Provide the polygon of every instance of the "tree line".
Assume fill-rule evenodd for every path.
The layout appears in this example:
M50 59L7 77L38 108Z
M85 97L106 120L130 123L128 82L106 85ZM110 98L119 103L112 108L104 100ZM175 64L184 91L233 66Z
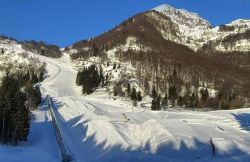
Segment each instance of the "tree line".
M133 102L136 107L137 103L138 102L142 101L142 96L141 91L136 89L136 87L131 88L131 86L130 82L126 80L126 81L124 80L122 81L121 81L115 84L113 91L114 91L114 96L116 96L125 97L125 96L130 98Z
M174 107L197 108L205 108L222 109L226 110L226 109L243 107L243 105L244 101L238 96L231 91L230 86L226 86L218 91L212 95L208 88L204 85L201 87L193 87L191 88L182 81L177 75L177 74L176 70L174 70L172 75L169 76L168 85L170 85L166 88L165 95L161 95L161 93L157 91L157 87L153 86L151 94L152 100L151 109L154 110L160 110L169 107Z
M82 71L78 71L76 80L76 84L79 86L82 86L82 93L85 94L89 94L93 93L95 88L96 88L100 85L104 86L107 82L108 80L104 78L103 70L101 66L99 68L94 64L93 64L88 67L84 67Z
M31 41L25 41L21 42L22 46L22 48L28 51L39 54L45 56L54 58L58 58L61 57L62 54L59 47L55 45L47 44L46 43L41 41L39 42L33 40Z
M31 110L35 108L40 104L41 100L41 93L39 87L32 86L43 78L38 78L34 71L32 71L25 74L11 74L8 72L6 72L2 79L0 86L0 143L5 144L16 146L21 141L26 141L29 133L30 125L30 116Z

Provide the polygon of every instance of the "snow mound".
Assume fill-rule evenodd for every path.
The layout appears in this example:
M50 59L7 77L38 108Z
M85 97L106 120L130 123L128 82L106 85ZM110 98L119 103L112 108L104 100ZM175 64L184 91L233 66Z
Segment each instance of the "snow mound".
M130 140L132 145L137 146L144 148L148 145L150 146L151 150L147 150L149 151L153 153L154 153L157 151L158 145L170 140L174 138L173 137L172 134L169 133L164 124L154 119L150 119L142 124L128 124L127 130L123 132L127 132L126 137Z
M84 124L85 129L86 128L87 128L86 135L83 141L87 141L89 138L93 137L96 143L96 145L101 145L103 144L104 149L112 146L119 145L120 145L126 148L128 146L126 142L119 132L118 132L113 124L109 121L101 119L96 119Z

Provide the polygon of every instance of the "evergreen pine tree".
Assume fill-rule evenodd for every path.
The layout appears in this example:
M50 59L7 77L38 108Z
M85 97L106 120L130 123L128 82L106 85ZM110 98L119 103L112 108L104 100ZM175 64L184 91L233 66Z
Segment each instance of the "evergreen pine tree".
M157 109L156 99L153 99L151 105L151 110L156 111L154 110L158 110Z
M152 102L151 106L151 110L157 111L161 110L161 97L160 96L158 97L153 99Z
M168 103L168 97L167 92L162 100L162 105L163 107L167 107Z
M158 96L154 85L152 91L152 96L153 98L157 98L157 96Z
M107 72L105 79L106 80L105 83L107 86L109 82L109 76Z
M100 72L99 77L99 81L103 87L105 80L103 72L102 66L100 66Z
M127 95L130 96L131 91L131 87L129 82L127 85Z
M142 99L141 92L139 90L137 94L137 99L138 101L142 101Z
M31 80L33 84L38 83L38 78L35 74L34 71L32 71L31 76Z
M44 72L42 70L39 75L39 82L42 82L44 79Z
M176 69L174 69L172 77L173 77L173 84L176 85L177 85L178 80L177 73Z
M177 100L177 103L179 106L183 106L184 102L184 100L182 96L179 96Z
M170 86L169 89L169 98L171 101L175 101L176 100L178 96L177 91L175 86L173 85L174 86Z
M33 91L34 95L34 99L33 101L34 103L36 108L39 104L40 104L42 99L41 98L41 94L40 89L37 85L34 90L33 88L34 93Z
M204 91L202 88L201 93L201 98L203 102L206 102L209 98L209 93L207 89L207 87Z
M156 100L156 106L157 110L161 110L161 97L159 95Z
M117 90L115 88L114 92L114 96L115 96L119 95L117 94Z
M25 103L27 99L26 100L26 95L20 90L21 86L19 82L14 76L7 74L7 75L3 77L2 83L0 87L0 100L1 98L0 107L0 117L1 115L0 124L0 141L4 144L17 145L18 141L23 139L27 139L29 123L25 122L30 120L29 119L29 111L30 110L26 109L27 111L22 111L26 108ZM20 78L21 80L24 78ZM22 133L25 132L27 133ZM24 136L21 135L23 134Z
M76 84L78 85L82 85L82 90L83 94L88 94L92 93L94 88L99 87L97 86L101 85L99 84L104 82L104 77L101 71L101 75L97 69L97 68L94 64L87 68L85 68L80 72L78 72L76 80Z
M197 108L198 106L198 101L197 97L194 92L193 92L190 98L190 103L189 107L192 108Z
M116 63L114 63L113 66L113 70L117 69L116 68Z
M137 93L135 88L133 86L133 89L131 95L131 100L137 100Z

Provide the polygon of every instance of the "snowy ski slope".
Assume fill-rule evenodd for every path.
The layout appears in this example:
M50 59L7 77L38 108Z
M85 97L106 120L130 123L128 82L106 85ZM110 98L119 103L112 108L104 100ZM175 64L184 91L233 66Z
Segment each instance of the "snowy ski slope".
M232 161L250 161L250 135L249 131L250 121L250 109L245 109L229 111L205 112L194 112L190 111L178 112L152 112L148 110L137 108L132 110L122 106L116 105L108 100L102 101L88 98L81 95L81 88L75 85L75 80L77 71L71 63L69 58L66 54L60 59L55 59L40 57L47 65L49 77L42 84L41 88L44 95L49 94L53 97L54 105L57 108L56 115L60 122L60 127L65 140L76 161L89 161L98 162L123 161L127 162L136 161L144 161L148 162L157 161L162 161L166 162L171 161L223 161L227 162ZM212 157L212 152L211 139L215 146L215 157ZM129 119L125 120L124 115Z
M81 87L75 86L75 81L77 70L71 62L68 55L64 54L62 58L58 59L54 59L41 56L37 56L43 61L47 63L48 74L41 86L41 90L44 96L49 95L52 97L55 114L65 142L76 162L136 162L140 161L147 162L189 162L193 161L202 162L250 162L250 109L244 109L228 111L204 112L185 111L151 112L150 110L139 108L132 109L119 101L113 101L109 99L97 99L81 95ZM47 107L46 103L43 103L38 110L33 112L35 119L32 121L29 141L15 148L6 146L0 146L0 161L13 162L55 162L60 161L60 155ZM215 156L212 155L211 139L215 147ZM17 51L21 49L16 48Z

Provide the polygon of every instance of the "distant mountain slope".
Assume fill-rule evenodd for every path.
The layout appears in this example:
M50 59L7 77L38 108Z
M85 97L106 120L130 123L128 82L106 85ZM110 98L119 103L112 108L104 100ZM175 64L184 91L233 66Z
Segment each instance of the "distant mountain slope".
M39 54L45 56L54 58L58 58L61 57L62 54L59 47L55 45L51 45L44 43L46 42L29 41L23 41L22 43L21 41L22 47L22 48L28 51Z
M233 95L237 95L241 99L240 103L246 103L241 100L250 97L249 72L250 74L250 55L248 34L249 24L249 20L238 20L226 25L212 28L208 22L197 15L184 10L179 10L167 5L163 5L152 10L141 13L134 16L125 21L113 29L94 38L77 42L71 46L65 48L65 51L70 54L72 59L81 60L88 60L94 57L101 58L101 63L104 67L107 62L122 64L120 66L126 66L129 62L134 69L133 72L129 70L120 75L128 79L132 77L137 80L144 89L147 94L151 94L152 86L156 86L161 95L168 94L170 86L178 86L178 95L184 97L185 95L190 96L192 92L199 96L202 88L209 88L211 97L223 93L226 99ZM172 76L177 72L176 81Z
M246 52L250 50L250 42L248 38L238 36L239 34L244 35L250 30L250 20L246 20L240 19L232 22L228 24L219 26L212 28L208 21L205 20L195 13L192 13L182 9L176 9L168 5L162 5L153 9L154 10L161 13L170 18L172 22L178 26L176 33L182 39L172 39L172 41L183 44L196 51L200 49L201 47L211 43L216 44L212 48L213 51L231 52L232 51L242 51ZM167 34L161 30L164 37ZM226 38L231 37L230 41ZM226 39L229 41L223 41Z
M20 41L13 39L15 38L10 38L6 36L0 35L0 43L3 44L12 44L21 45L23 50L27 51L41 55L54 58L58 58L61 57L62 53L59 46L55 45L48 44L44 42L40 41L33 41L35 40L27 41Z
M39 73L44 72L45 68L46 65L39 60L35 55L35 54L25 50L21 47L23 46L15 40L7 37L0 37L0 83L1 81L2 75L7 71L11 73L15 73L15 74L32 72L32 71L36 73L37 74L41 74Z

